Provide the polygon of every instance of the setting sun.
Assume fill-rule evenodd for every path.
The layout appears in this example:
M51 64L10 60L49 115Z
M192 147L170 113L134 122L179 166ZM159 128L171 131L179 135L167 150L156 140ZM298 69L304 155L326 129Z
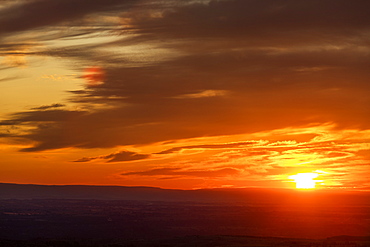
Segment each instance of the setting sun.
M370 246L370 41L370 1L326 0L315 1L301 0L106 0L0 0L0 246L174 246L346 246Z
M320 182L317 180L313 180L319 176L319 174L315 173L297 173L299 174L289 176L290 179L293 179L296 184L296 188L299 189L314 189L316 186L316 182Z

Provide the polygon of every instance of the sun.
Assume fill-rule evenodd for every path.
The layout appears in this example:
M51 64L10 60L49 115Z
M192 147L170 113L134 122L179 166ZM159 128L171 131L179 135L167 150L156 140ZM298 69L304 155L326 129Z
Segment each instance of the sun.
M319 174L317 173L313 173L313 172L311 173L297 173L299 174L289 176L290 179L293 179L296 184L296 188L299 189L315 189L316 187L316 183L321 181L317 180L313 180L319 176Z

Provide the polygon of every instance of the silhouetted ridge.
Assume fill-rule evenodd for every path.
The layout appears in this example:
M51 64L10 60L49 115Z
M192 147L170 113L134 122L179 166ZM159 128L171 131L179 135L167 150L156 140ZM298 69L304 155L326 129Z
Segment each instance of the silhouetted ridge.
M238 189L234 188L186 190L166 189L151 187L145 187L139 186L135 187L115 186L74 185L46 185L20 184L0 183L0 199L83 199L106 200L134 200L157 201L188 201L211 202L221 202L226 203L230 202L274 204L278 202L288 204L313 204L317 203L324 204L332 204L333 201L340 204L353 204L370 205L369 192L345 192L323 191L307 191L305 192L287 189L270 189L248 188Z

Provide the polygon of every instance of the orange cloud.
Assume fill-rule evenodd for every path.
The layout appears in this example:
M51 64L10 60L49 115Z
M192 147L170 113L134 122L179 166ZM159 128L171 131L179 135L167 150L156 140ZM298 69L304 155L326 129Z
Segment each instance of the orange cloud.
M104 83L105 78L105 74L104 70L100 67L96 66L97 67L90 67L85 69L82 77L87 80L87 83L89 87L92 87L100 85Z

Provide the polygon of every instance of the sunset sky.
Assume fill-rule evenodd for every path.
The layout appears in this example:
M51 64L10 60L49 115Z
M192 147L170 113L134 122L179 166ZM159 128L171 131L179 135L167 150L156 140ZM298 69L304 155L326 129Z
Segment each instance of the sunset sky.
M233 187L290 188L295 186L290 176L299 173L317 173L317 187L339 189L370 189L370 0L195 0L0 0L0 182L12 183L147 186L182 189Z

